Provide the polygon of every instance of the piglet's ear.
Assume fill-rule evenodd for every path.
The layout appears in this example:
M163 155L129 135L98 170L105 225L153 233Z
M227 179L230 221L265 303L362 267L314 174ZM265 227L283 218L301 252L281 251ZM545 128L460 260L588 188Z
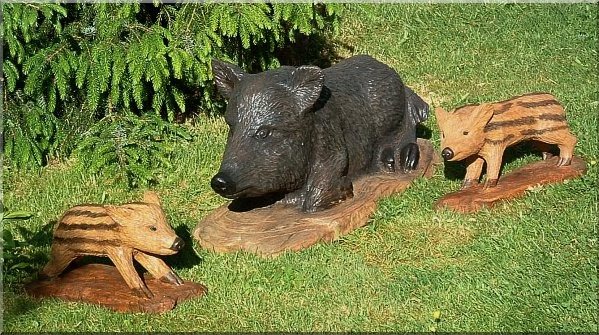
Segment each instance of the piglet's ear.
M474 118L477 122L478 123L485 125L490 121L492 117L494 112L493 107L491 104L481 104L480 106L475 109L472 113L472 118Z
M436 107L435 110L435 115L438 123L441 124L445 121L447 116L448 112L446 111L441 107Z
M246 73L239 67L233 64L232 64L214 59L212 61L212 70L215 80L218 91L224 98L228 99L234 87L241 79Z
M121 206L107 205L105 208L108 214L116 223L121 225L127 222L134 220L134 216L135 210Z
M324 82L324 75L321 69L315 66L300 66L292 72L291 91L295 94L296 100L302 112L307 110L314 105L322 90Z
M159 197L157 193L153 191L146 191L145 193L144 191L143 202L153 204L160 206L161 206L160 198Z

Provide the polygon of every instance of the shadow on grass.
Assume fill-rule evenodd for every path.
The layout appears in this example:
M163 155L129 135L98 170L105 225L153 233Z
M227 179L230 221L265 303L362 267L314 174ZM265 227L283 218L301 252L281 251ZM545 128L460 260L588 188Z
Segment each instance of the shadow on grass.
M425 139L430 140L432 137L432 130L426 126L422 124L417 124L416 127L416 137Z
M180 225L175 229L176 235L184 240L185 244L183 248L177 254L169 256L164 257L165 261L174 268L180 269L183 268L191 268L199 264L203 261L201 257L199 257L193 248L193 238L191 235L189 228L185 225Z
M12 293L12 294L4 296L4 308L3 315L5 323L11 323L11 319L13 319L21 315L32 313L41 306L41 301L37 299L31 298L24 293L22 294L18 294Z
M344 49L350 52L354 52L354 47L340 41L335 40L324 34L318 34L309 36L301 35L296 36L296 41L281 48L275 51L276 56L282 65L296 66L307 65L315 65L321 68L327 68L338 62L342 59L337 50Z

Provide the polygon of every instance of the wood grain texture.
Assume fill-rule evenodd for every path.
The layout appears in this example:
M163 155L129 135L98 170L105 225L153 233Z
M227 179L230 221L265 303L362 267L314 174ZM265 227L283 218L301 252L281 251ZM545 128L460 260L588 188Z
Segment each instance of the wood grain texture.
M69 301L82 302L98 305L120 312L162 313L173 309L179 302L189 299L202 296L207 293L207 288L203 285L197 283L185 281L181 286L175 286L162 282L146 274L143 281L154 295L152 299L137 297L127 285L120 273L114 266L102 264L89 264L77 268L53 279L39 280L30 283L25 286L26 292L31 296L38 298L53 297Z
M171 255L177 253L183 245L183 241L177 236L173 229L169 226L158 195L152 191L146 191L142 202L130 203L118 206L112 205L79 205L71 208L64 213L54 231L50 262L42 269L41 275L47 277L54 277L60 274L77 257L86 255L103 256L110 258L120 272L128 286L139 294L151 297L151 293L140 278L134 267L133 257L155 277L169 281L174 285L180 285L180 278L156 255Z
M296 251L304 249L318 242L330 242L366 224L369 218L376 208L376 203L379 198L405 190L415 178L422 176L430 177L438 160L430 141L418 139L421 156L418 168L409 174L381 174L364 177L354 182L354 197L343 202L332 208L314 213L302 213L291 207L278 204L242 212L232 210L229 204L219 207L198 223L192 235L202 247L218 252L232 252L241 250L265 256L275 256L285 251Z
M447 194L437 201L435 205L436 209L447 208L458 212L467 213L475 212L485 207L490 207L501 201L524 196L527 190L535 186L561 182L565 180L575 178L584 174L587 168L585 161L578 157L574 156L570 165L557 167L556 164L559 158L556 156L549 159L532 163L515 170L501 177L498 182L496 187L492 188L484 189L483 184L479 184L463 190Z

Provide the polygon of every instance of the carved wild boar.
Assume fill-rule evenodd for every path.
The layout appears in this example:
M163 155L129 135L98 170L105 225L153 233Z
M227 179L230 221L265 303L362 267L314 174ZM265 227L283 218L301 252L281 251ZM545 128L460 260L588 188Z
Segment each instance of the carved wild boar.
M328 208L352 195L352 181L364 174L398 170L408 172L416 168L420 156L416 140L416 125L428 118L428 105L410 89L403 84L398 74L388 66L368 56L354 56L326 69L310 66L292 67L286 66L256 74L249 74L234 65L214 60L212 66L218 91L228 100L225 118L230 128L225 151L219 172L212 178L211 186L220 195L233 199L280 195L285 203L294 205L308 213Z

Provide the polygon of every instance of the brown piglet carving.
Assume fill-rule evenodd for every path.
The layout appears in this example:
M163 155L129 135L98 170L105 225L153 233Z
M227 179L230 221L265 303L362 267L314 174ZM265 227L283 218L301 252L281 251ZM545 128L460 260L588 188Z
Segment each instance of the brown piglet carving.
M457 161L466 159L468 163L463 188L466 188L478 183L485 161L487 166L487 175L485 188L495 187L498 180L504 152L507 147L525 140L534 140L540 142L544 159L549 158L548 145L558 145L560 157L557 166L570 165L577 138L572 134L566 121L564 109L552 94L544 93L531 93L500 102L469 105L456 109L453 113L449 113L441 108L436 108L435 112L441 135L442 157L448 161Z
M152 298L153 295L144 283L134 268L133 258L140 263L153 277L174 285L180 285L184 282L166 263L154 255L171 255L177 253L184 245L183 240L176 235L174 231L168 224L157 194L148 190L144 195L143 201L125 204L120 206L106 205L79 205L71 208L64 213L55 229L50 262L41 270L40 277L56 277L76 258L85 255L105 256L110 258L128 285L138 296Z

